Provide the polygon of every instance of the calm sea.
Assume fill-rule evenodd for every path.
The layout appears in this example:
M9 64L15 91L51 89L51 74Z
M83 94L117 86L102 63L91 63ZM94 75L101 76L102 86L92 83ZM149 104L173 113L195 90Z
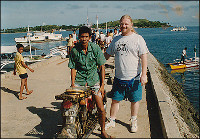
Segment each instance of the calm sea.
M187 56L190 57L194 57L194 48L196 44L197 50L197 55L199 58L199 27L192 27L187 26L188 30L186 31L175 32L169 31L173 28L161 29L163 28L137 28L135 29L139 34L143 36L147 44L149 50L159 61L165 65L169 73L183 86L184 92L188 98L191 103L193 104L197 111L199 111L199 69L193 68L182 71L179 71L175 72L171 71L170 67L165 64L170 63L175 59L180 59L182 51L186 46L187 48ZM50 49L56 46L66 45L67 41L61 41L57 42L53 42L37 43L32 43L32 46L43 50L37 50L37 54L41 55L43 53L48 54ZM22 37L26 35L26 33L14 33L12 34L1 34L1 45L4 46L15 45L14 37ZM64 31L60 32L54 32L57 33L62 33L63 37L67 37L73 32L71 31ZM25 52L22 54L30 54ZM105 30L102 31L105 33ZM10 70L12 69L7 69Z

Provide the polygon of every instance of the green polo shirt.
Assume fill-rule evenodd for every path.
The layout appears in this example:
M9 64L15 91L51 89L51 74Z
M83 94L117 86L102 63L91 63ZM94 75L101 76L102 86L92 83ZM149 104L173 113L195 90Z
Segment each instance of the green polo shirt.
M77 43L75 47L73 47L70 53L69 63L68 66L71 69L73 69L77 70L76 74L75 83L80 85L83 86L87 83L88 83L88 86L94 86L99 80L99 76L97 70L97 66L99 67L104 64L105 64L106 60L99 46L93 43L89 42L88 47L87 54L84 53L82 49L82 47L80 43Z

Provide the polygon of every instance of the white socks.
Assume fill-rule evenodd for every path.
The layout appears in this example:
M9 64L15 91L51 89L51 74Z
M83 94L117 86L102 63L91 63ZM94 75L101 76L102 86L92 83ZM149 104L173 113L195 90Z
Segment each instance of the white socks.
M113 121L115 121L115 118L111 118L110 116L110 120Z
M137 116L131 116L131 118L133 121L137 119Z

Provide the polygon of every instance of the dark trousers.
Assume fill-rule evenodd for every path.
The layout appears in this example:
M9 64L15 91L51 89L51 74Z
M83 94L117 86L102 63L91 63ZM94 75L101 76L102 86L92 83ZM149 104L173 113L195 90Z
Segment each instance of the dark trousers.
M182 54L181 57L180 64L182 60L184 64L185 61L185 58Z

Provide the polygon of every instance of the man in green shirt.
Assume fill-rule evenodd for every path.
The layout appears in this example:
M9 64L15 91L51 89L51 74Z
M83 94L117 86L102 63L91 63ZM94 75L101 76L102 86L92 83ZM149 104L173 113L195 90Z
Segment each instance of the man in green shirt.
M104 91L105 68L105 66L104 65L106 61L106 60L99 46L93 43L89 42L91 38L91 29L85 26L84 26L79 29L79 36L80 42L75 45L76 46L72 48L70 55L69 63L68 65L71 70L71 87L82 86L88 86L95 87L95 91L93 95L94 95L95 100L98 110L100 116L99 117L100 124L101 128L101 134L103 138L109 138L109 136L105 131L105 121L106 115L103 103ZM97 69L97 65L100 70L100 78Z

